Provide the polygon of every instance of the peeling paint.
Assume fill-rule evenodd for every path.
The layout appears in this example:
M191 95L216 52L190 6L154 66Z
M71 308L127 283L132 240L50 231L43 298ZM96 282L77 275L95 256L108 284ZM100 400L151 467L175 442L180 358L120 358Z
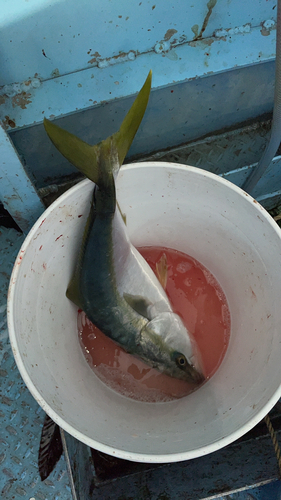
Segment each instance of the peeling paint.
M97 66L100 68L104 68L112 65L130 60L131 61L135 60L137 53L132 50L127 53L121 51L118 55L98 61L98 62Z
M170 43L166 42L158 42L154 47L154 51L157 53L161 53L166 52L170 50Z
M164 40L166 41L170 40L171 37L176 33L177 33L177 30L175 29L168 29L164 36Z
M267 29L272 29L276 28L276 24L275 21L274 21L271 19L264 21L263 26Z
M217 38L221 38L238 34L250 33L251 31L251 24L249 23L246 24L235 28L222 29L215 31L215 32L214 36Z
M19 105L21 108L23 104L25 106L21 109L25 109L27 104L31 103L30 99L32 90L40 87L41 81L36 77L35 77L20 83L14 83L4 86L0 88L0 105L7 104L7 100L11 98L12 106L15 107Z
M200 47L205 50L206 46L211 46L215 41L215 39L210 37L211 38L200 39L194 40L190 42L188 42L188 45L192 47Z
M198 38L199 30L199 26L198 24L194 24L191 28L191 30L194 34L195 38Z
M160 54L166 53L176 46L177 45L183 44L186 40L186 36L182 35L179 40L175 39L173 41L169 42L169 41L178 31L174 29L168 29L164 36L164 39L159 42L156 43L153 49L158 54L162 53ZM171 55L170 59L178 60L178 56L174 59L175 55Z
M187 19L184 27L178 23L174 25L178 29L172 30L173 20L165 25L161 20L156 34L156 23L146 25L155 28L149 35L143 31L143 36L146 40L146 52L138 53L127 49L140 48L136 43L138 34L132 41L135 45L126 44L126 49L119 54L116 46L112 45L107 53L97 44L93 38L88 38L79 54L85 67L81 73L75 72L66 75L62 67L59 68L63 75L55 80L50 79L51 72L59 63L51 64L41 55L41 50L39 45L39 57L48 67L48 78L44 80L42 92L33 92L31 80L35 70L26 75L23 82L9 85L9 96L4 91L4 87L0 88L0 101L1 119L8 115L4 125L14 134L15 128L20 128L42 122L43 116L49 113L57 117L78 110L94 107L96 103L108 102L108 92L104 82L104 77L98 69L108 68L119 62L129 66L132 71L140 71L143 59L145 67L149 67L149 57L153 66L160 64L162 81L169 84L170 73L168 64L176 61L173 68L173 81L179 81L204 75L211 69L222 71L246 64L260 62L274 57L274 47L272 42L275 37L275 32L266 38L266 30L273 29L274 21L260 24L263 19L270 19L270 13L260 18L258 23L244 25L231 19L229 24L225 23L223 18L219 23L215 17L221 15L218 1L201 39L198 39L203 22L206 18L207 9L206 4L211 8L215 4L205 0L203 10L200 8L201 17L192 17ZM115 83L110 98L123 97L124 79L122 71L118 65L110 75L113 83L119 81L119 85ZM25 109L17 102L21 98L15 98L18 108L12 107L12 95L22 94L22 84L28 98L27 101L32 101L32 106L25 105ZM58 89L61 96L65 88L74 93L76 101L72 107L72 100L66 101L60 98L54 100L52 96ZM91 101L93 81L89 79L95 77L97 96L97 102ZM233 35L232 44L223 44L222 40L226 40L229 35ZM230 24L233 28L215 31L215 29ZM207 63L210 67L206 67L204 52L210 52ZM211 22L214 29L212 36L205 38L210 32ZM235 35L249 33L249 36L235 37ZM46 102L50 103L51 109L46 111ZM168 38L159 41L157 45L153 45L162 37ZM259 32L263 28L265 39ZM48 94L48 101L41 96ZM125 26L125 12L122 19ZM133 65L128 61L136 59ZM103 60L102 57L115 55ZM249 55L249 46L253 47ZM266 43L266 50L261 50ZM41 80L37 79L39 86ZM183 35L183 29L187 34ZM101 53L96 51L100 48ZM52 75L57 76L58 72Z
M3 86L1 89L1 95L5 95L7 97L12 97L18 94L22 91L21 87L19 83L14 83L12 84Z
M272 30L272 29L276 29L276 23L272 20L267 20L260 24L262 25L260 33L261 31L262 36L269 36Z
M176 50L170 50L166 55L166 57L173 61L177 61L179 58L176 52L174 51Z
M208 11L203 21L202 27L197 39L201 39L204 32L205 31L209 21L212 11L215 6L217 2L217 0L209 0L209 2L207 4Z
M204 45L211 46L214 42L215 41L214 38L205 38L207 39L202 39L200 43Z
M51 73L51 77L53 78L61 76L60 75L60 73L58 68L55 68Z
M21 93L14 96L11 98L13 108L15 108L17 106L21 107L22 109L26 109L26 106L32 102L30 99L31 95L31 93L28 93L24 91L21 92Z
M7 97L6 95L2 95L2 97L0 94L0 105L5 104Z
M9 127L14 128L16 127L16 124L14 120L10 119L11 118L7 115L6 115L4 120L2 122L3 126L5 130L9 129Z
M260 31L262 36L269 36L270 34L270 30L266 30L263 26L262 29Z
M99 59L101 59L101 55L96 51L95 53L91 54L92 50L90 50L86 53L92 58L88 61L88 64L92 64L96 63L97 64Z

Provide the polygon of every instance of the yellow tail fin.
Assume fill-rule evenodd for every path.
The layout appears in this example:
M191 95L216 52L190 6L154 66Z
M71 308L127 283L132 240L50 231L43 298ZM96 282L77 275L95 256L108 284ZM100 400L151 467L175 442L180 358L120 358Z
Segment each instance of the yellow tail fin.
M103 165L106 156L110 156L113 147L115 153L117 153L119 162L119 167L121 166L136 134L146 109L150 93L152 76L152 72L150 71L143 86L130 109L124 119L118 132L96 145L92 146L65 130L45 118L44 125L46 132L53 143L60 152L65 157L87 177L98 185L101 176L100 169L100 158L103 157ZM103 171L103 176L107 174ZM111 165L110 161L106 164ZM112 174L112 171L107 173Z

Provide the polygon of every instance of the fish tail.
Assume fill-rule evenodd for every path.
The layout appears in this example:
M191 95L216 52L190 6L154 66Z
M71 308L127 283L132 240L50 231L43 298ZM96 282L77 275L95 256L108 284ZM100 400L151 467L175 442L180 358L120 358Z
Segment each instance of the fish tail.
M95 183L102 189L106 189L107 185L111 183L112 174L116 176L123 162L141 122L146 109L150 93L152 76L152 72L150 71L144 84L127 114L124 119L119 130L114 134L96 145L92 146L65 130L45 118L44 121L44 127L49 137L55 146L65 158L87 177Z
M118 154L119 161L119 165L121 166L130 147L144 115L148 102L150 94L152 78L152 71L150 70L145 82L134 102L124 119L118 132L113 135L113 140L116 146Z

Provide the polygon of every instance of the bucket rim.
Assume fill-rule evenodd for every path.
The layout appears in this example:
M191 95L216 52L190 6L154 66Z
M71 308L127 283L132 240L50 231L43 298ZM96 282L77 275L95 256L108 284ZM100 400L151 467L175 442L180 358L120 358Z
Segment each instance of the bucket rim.
M37 402L53 421L58 424L61 428L86 445L105 453L123 459L143 463L164 463L179 462L200 457L218 450L232 443L244 435L262 420L273 407L281 396L281 384L268 401L255 416L250 418L244 425L230 434L210 444L189 451L162 455L131 452L107 445L88 437L79 431L56 413L53 409L44 399L29 376L19 352L15 331L14 316L14 302L16 286L20 268L19 263L24 258L25 252L38 229L42 226L48 215L70 195L92 182L88 179L84 179L76 184L56 199L42 214L29 231L17 255L12 272L9 285L7 303L7 319L10 342L14 357L21 376L32 395ZM270 215L253 197L231 182L218 175L196 167L170 162L150 161L125 164L121 169L119 175L123 175L127 171L143 168L166 168L196 173L198 175L209 178L235 192L246 200L258 210L272 227L281 239L281 229Z

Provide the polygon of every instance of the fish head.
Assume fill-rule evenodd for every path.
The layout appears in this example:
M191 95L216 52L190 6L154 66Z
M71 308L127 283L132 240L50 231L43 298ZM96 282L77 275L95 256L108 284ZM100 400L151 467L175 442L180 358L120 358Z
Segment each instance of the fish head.
M159 314L146 324L141 331L139 343L142 351L142 357L147 364L172 377L198 384L204 381L204 377L200 368L196 354L196 347L194 341L185 327L181 319L177 314L170 312L164 312Z

